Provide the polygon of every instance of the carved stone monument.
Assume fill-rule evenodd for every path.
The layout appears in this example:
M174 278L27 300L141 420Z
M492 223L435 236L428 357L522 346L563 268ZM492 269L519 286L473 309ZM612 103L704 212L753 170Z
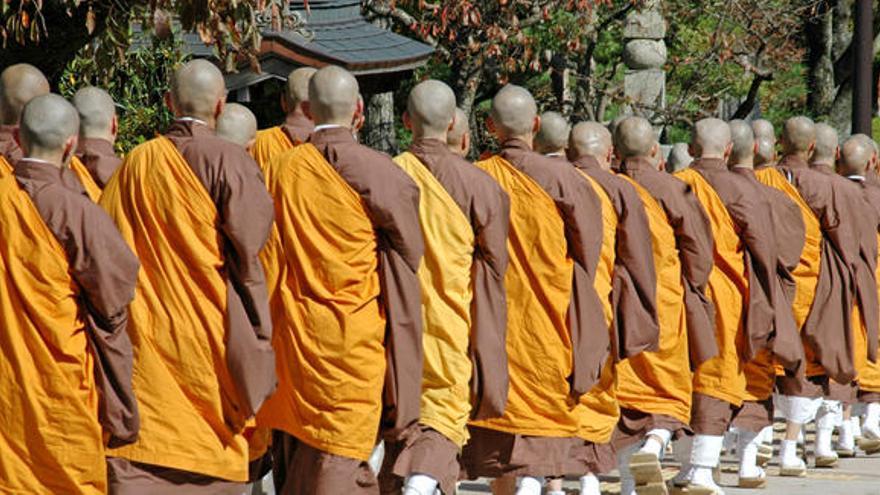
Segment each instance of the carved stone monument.
M628 14L624 29L624 43L623 58L627 68L624 83L624 92L632 112L652 120L656 113L656 109L665 107L665 89L666 75L663 67L666 61L667 53L665 42L666 24L660 9L660 0L649 0Z

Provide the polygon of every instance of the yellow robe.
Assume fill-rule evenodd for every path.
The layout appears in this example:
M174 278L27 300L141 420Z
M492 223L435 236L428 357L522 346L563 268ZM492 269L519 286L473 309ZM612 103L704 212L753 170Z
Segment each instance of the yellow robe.
M4 177L9 174L13 173L13 166L7 161L5 157L0 156L0 178Z
M616 393L617 382L615 369L614 356L609 356L600 376L599 382L587 393L580 398L580 403L576 410L579 417L579 426L578 437L593 443L608 443L620 416ZM590 184L600 199L602 207L603 229L603 242L594 283L594 287L601 300L606 323L610 333L613 317L613 310L611 302L612 280L616 256L616 235L618 220L615 209L606 191L590 176L579 170Z
M98 394L93 374L93 357L89 349L77 285L71 278L66 254L41 217L25 191L21 189L14 177L8 174L0 180L0 316L0 444L0 492L23 494L101 494L106 492L106 475L102 429L98 419Z
M709 183L696 170L684 170L675 175L690 185L709 218L715 242L714 253L715 264L710 275L706 296L715 304L715 332L719 355L703 363L697 370L694 377L694 392L720 399L739 407L745 398L746 380L743 363L740 358L742 343L744 305L748 294L748 282L744 257L744 249L732 219L725 206Z
M301 143L293 143L279 125L268 129L262 130L257 132L255 141L251 152L255 160L262 170L265 172L268 164L273 158Z
M572 294L574 262L568 255L564 224L553 200L535 181L497 155L475 164L494 178L509 195L511 205L509 246L510 262L505 279L508 296L508 323L506 348L508 353L510 389L505 414L500 418L471 422L476 426L514 434L550 437L568 437L577 435L579 419L571 400L568 379L572 372L572 345L566 317Z
M880 393L880 360L877 362L871 362L868 358L868 341L867 330L864 322L860 314L858 304L854 304L853 317L853 323L858 327L853 331L854 347L854 363L858 374L857 381L860 390L875 393ZM878 263L876 271L876 276L880 277L880 256L878 256ZM880 296L880 278L877 278L878 282L878 296ZM880 235L878 235L878 244L880 244Z
M419 212L426 252L418 273L422 291L423 341L424 352L420 423L435 429L461 447L468 439L467 424L471 411L469 386L473 368L469 355L471 319L470 308L473 297L473 290L471 278L475 238L469 219L435 176L412 153L404 153L393 160L415 181L421 191Z
M102 191L85 166L78 157L74 156L70 162L70 167L80 180L86 192L92 201L99 202L101 197Z
M266 170L267 185L275 201L276 227L261 256L266 270L271 294L278 388L263 406L257 418L258 426L283 430L313 447L332 454L363 460L368 460L375 443L380 419L386 360L384 345L386 319L381 308L376 235L367 210L360 197L311 144L303 144L273 159Z
M135 444L110 451L109 455L233 481L246 481L248 477L248 445L241 432L245 421L244 410L230 394L236 390L226 359L227 283L223 275L224 267L221 240L217 232L218 211L204 186L170 140L159 137L135 148L105 188L101 202L142 264L134 300L130 307L129 331L135 354L133 385L140 406L141 424L139 439ZM172 216L158 216L159 211L174 212Z
M763 184L780 190L796 203L801 211L805 229L805 242L798 266L792 273L796 287L792 310L797 328L801 331L808 316L814 299L820 269L821 247L823 240L820 223L815 214L794 186L776 168L768 167L755 171L756 178ZM825 371L817 362L815 354L810 346L805 345L806 361L806 376L815 376L824 375ZM781 366L777 366L777 375L783 375L784 371Z
M622 407L652 414L660 414L672 417L685 424L690 422L692 398L692 376L690 368L681 263L673 229L662 206L639 184L627 176L619 175L632 184L637 191L647 212L652 240L652 248L657 279L657 295L658 321L660 330L659 349L655 352L645 352L618 363L618 398Z

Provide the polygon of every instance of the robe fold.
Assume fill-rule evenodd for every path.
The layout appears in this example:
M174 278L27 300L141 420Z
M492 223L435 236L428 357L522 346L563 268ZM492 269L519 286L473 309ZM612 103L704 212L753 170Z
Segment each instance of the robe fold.
M116 154L112 143L106 140L98 138L82 138L79 142L75 156L81 163L99 189L103 189L117 169L122 164L122 160Z
M73 173L44 162L25 159L18 161L14 173L0 180L0 286L0 328L0 421L0 492L14 493L106 494L105 446L131 443L138 435L138 413L131 387L131 343L126 332L127 306L133 296L139 264L106 215L87 198Z
M136 463L152 473L170 469L216 480L242 482L248 479L248 444L242 433L246 421L275 387L274 356L270 342L272 332L264 276L257 256L266 239L272 220L271 200L256 166L243 149L218 138L203 124L191 119L176 122L169 133L134 148L105 189L100 201L143 264L131 310L129 330L136 352L134 385L141 411L141 435L135 444L111 451L108 455Z
M609 172L602 170L592 157L586 156L572 162L590 182L602 202L603 224L603 245L594 285L602 301L606 321L612 341L612 350L598 384L588 393L581 397L579 438L598 444L609 442L620 415L616 394L617 380L616 361L636 356L646 351L657 351L659 344L659 327L657 321L657 282L651 249L649 220L637 191L629 183Z
M94 202L99 202L102 192L101 188L94 179L87 168L78 157L75 156L71 158L69 167L79 179L89 198Z
M258 131L251 153L261 169L265 171L267 165L274 157L300 144L306 142L314 127L313 123L305 117L299 114L286 117L285 124Z
M807 376L826 375L839 383L849 383L855 376L852 351L853 340L852 323L852 311L855 295L855 269L860 250L858 236L850 219L856 216L852 203L836 185L821 173L810 169L805 161L790 154L781 160L775 171L758 171L759 180L778 188L779 178L783 179L793 186L816 218L822 233L819 267L815 288L815 295L801 330L806 345L805 352L808 364ZM762 179L762 175L773 178L769 181Z
M631 158L621 165L621 177L633 185L647 213L651 239L652 258L657 279L657 307L660 332L659 349L654 352L646 352L623 361L618 366L618 395L621 407L652 415L667 416L686 426L690 418L692 398L691 366L693 362L702 362L717 353L711 317L711 305L703 292L712 267L712 239L709 224L697 199L684 183L672 176L658 171L646 158ZM687 291L694 291L691 300L686 297ZM687 314L696 316L689 324Z
M18 126L16 125L0 125L0 177L13 172L13 165L22 158L22 151L15 139L14 134Z
M381 426L389 431L387 438L392 441L418 425L423 356L420 288L417 273L424 249L419 220L419 189L388 157L357 144L347 128L331 128L312 134L309 142L274 157L267 167L267 186L275 199L276 229L261 256L270 280L272 313L276 327L273 343L277 353L278 390L269 398L258 416L258 425L284 431L314 449L354 461L368 460Z
M507 408L501 418L471 422L473 426L512 434L545 437L571 437L577 433L579 422L572 399L590 390L597 381L608 357L610 342L601 303L593 286L601 249L602 235L589 236L591 232L602 232L601 203L591 187L572 166L534 153L523 141L511 140L504 144L502 153L476 164L498 182L511 198L509 249L510 263L506 277L508 305L507 349L510 372L510 386Z
M690 168L675 175L690 185L710 218L715 242L715 263L707 292L716 309L716 338L719 345L719 355L698 368L694 377L694 392L722 400L739 407L745 398L746 382L744 366L770 345L775 324L774 308L777 297L781 295L776 278L778 258L772 224L767 214L771 207L768 200L755 192L754 187L745 179L729 171L723 160L711 159L697 159Z

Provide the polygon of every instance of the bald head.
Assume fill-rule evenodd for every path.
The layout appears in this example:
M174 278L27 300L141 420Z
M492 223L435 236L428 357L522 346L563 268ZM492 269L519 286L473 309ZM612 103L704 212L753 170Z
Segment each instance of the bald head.
M466 157L470 151L470 125L468 116L461 108L456 108L454 123L447 136L447 145L452 152L464 157Z
M611 157L613 150L612 137L610 131L604 126L597 122L581 122L574 126L571 132L569 143L569 157L573 160L586 156L590 156L597 160L601 167L607 171L610 167Z
M115 104L111 96L105 90L95 87L86 87L77 91L71 100L79 115L80 121L80 136L84 138L94 138L103 139L114 142L116 133L116 113Z
M872 158L874 154L874 150L868 141L858 136L854 136L845 142L841 150L840 173L845 176L856 175L865 176Z
M816 130L815 125L812 120L804 116L799 116L788 119L784 124L781 138L785 154L799 154L805 159L809 158L816 143Z
M724 159L729 152L731 145L731 133L729 125L722 120L715 118L700 119L693 128L691 147L693 156L706 159Z
M240 145L249 150L255 140L257 129L257 121L253 113L245 106L235 103L229 103L225 108L223 112L217 120L216 132L217 136Z
M622 159L634 157L652 157L656 154L657 138L653 128L647 120L641 117L631 116L622 120L616 125L613 136L614 146L617 153Z
M338 125L350 128L361 109L358 80L349 72L341 67L331 65L320 69L314 73L309 83L309 112L314 122L318 125Z
M752 122L752 130L756 139L767 137L775 139L775 130L773 124L769 121L765 119L757 119Z
M551 112L542 113L540 128L536 136L534 145L536 151L543 154L558 153L564 154L571 130L569 122L559 112Z
M291 113L299 109L302 103L309 101L309 84L312 77L318 70L310 67L301 67L290 72L286 83L284 95L285 97L286 112Z
M59 167L66 163L75 150L79 128L79 119L76 109L61 96L52 94L35 97L25 105L20 122L20 139L25 156L42 159L55 164Z
M833 168L837 160L839 148L839 143L837 131L832 127L823 123L815 124L815 135L816 139L812 159L813 163L830 165Z
M447 134L455 116L456 106L456 98L451 88L441 81L433 80L426 80L416 85L409 95L407 105L407 120L416 138L435 138L446 142Z
M171 91L171 107L176 117L191 117L200 119L214 126L216 119L222 111L226 96L225 83L222 73L214 64L202 59L197 59L186 63L176 70L172 78Z
M30 64L15 64L5 69L0 75L0 124L7 125L18 125L24 106L31 100L36 97L48 94L50 90L48 82L40 70Z
M732 120L729 124L732 146L729 162L731 166L735 165L754 166L755 137L752 126L742 120Z
M522 138L530 143L538 125L537 106L533 97L529 91L519 86L510 84L501 89L492 100L491 115L492 128L500 139Z

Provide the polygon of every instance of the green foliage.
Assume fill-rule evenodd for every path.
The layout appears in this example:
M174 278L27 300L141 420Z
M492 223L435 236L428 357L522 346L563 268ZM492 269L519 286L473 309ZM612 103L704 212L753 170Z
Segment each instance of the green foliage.
M878 117L873 119L872 124L872 136L875 142L880 143L880 117Z
M173 38L165 40L156 40L128 51L116 62L108 65L93 56L93 47L87 48L68 65L59 84L59 91L66 97L72 96L79 88L90 85L100 86L107 90L116 101L119 120L119 128L116 146L119 152L123 153L154 136L156 132L166 129L173 122L173 116L164 104L164 96L168 90L169 76L177 66L187 59L181 50L181 43Z

